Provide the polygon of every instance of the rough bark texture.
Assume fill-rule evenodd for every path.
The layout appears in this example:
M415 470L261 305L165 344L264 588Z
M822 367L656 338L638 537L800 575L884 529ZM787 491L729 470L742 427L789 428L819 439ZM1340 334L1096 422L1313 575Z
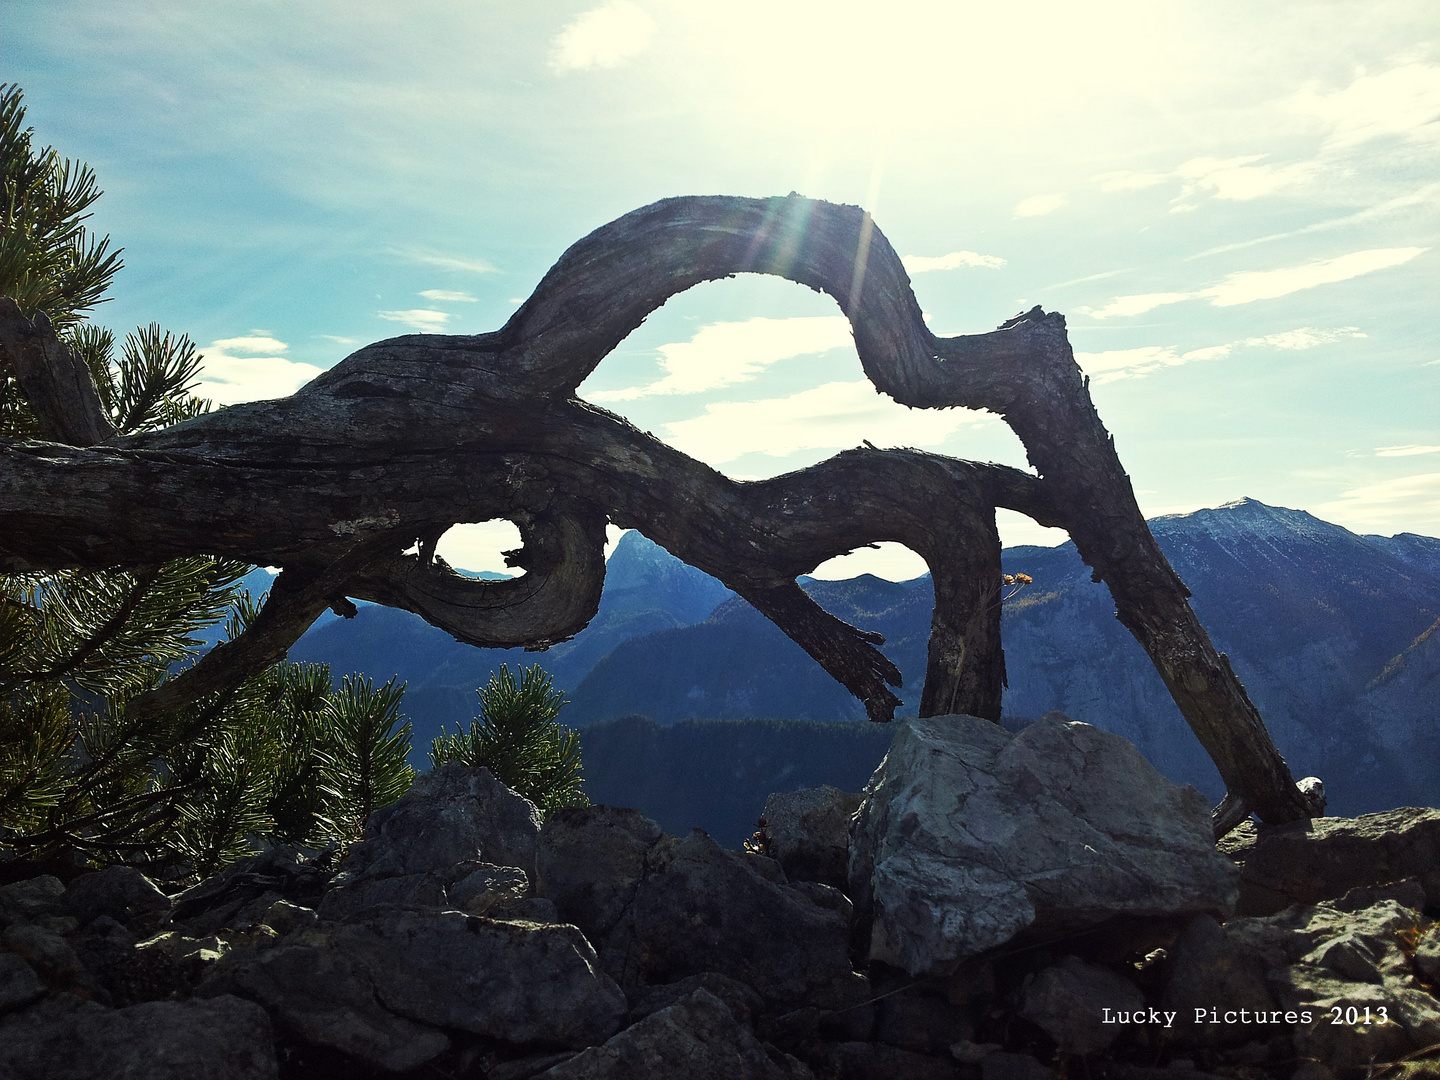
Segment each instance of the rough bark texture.
M1147 650L1228 786L1269 822L1306 817L1308 809L1252 703L1188 606L1187 591L1152 538L1070 350L1062 317L1036 309L986 334L940 339L927 330L898 256L862 210L794 197L778 199L699 197L664 200L607 224L569 249L502 330L475 336L409 335L365 347L287 399L235 406L163 431L118 439L83 423L85 389L32 397L56 443L0 441L0 571L136 565L198 551L283 567L294 583L272 601L289 607L250 631L264 642L238 646L212 666L211 681L281 651L324 606L350 596L402 607L474 645L544 647L575 634L596 611L603 572L600 550L605 519L640 532L746 597L864 702L872 720L891 718L899 674L875 638L828 615L797 586L794 578L832 556L875 541L900 541L927 559L937 594L921 714L960 712L998 720L1004 671L999 633L997 505L1065 529L1115 598L1118 616ZM777 274L832 295L849 317L864 370L879 390L912 408L979 407L1002 415L1023 441L1038 476L909 450L856 449L797 473L759 482L737 483L573 395L592 368L667 298L695 284L740 272ZM516 521L526 544L510 560L527 573L507 583L466 580L433 558L434 543L450 524L495 518ZM76 367L43 322L30 323L0 309L0 338L21 370L20 354L43 357L51 374L24 384L68 386Z

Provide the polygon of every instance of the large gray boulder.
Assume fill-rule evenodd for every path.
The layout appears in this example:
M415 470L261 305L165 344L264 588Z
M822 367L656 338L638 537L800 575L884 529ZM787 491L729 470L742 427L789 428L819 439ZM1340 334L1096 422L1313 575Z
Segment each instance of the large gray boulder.
M1227 915L1235 900L1237 869L1215 850L1209 805L1195 789L1168 782L1127 740L1053 713L1013 735L994 723L969 716L942 716L903 721L854 821L849 888L861 919L870 921L868 956L917 976L947 973L957 962L1002 944L1023 931L1069 932L1120 916L1181 919L1202 913Z
M488 866L518 867L532 885L536 876L536 843L542 820L537 807L496 780L489 770L450 763L419 776L404 797L370 815L362 842L354 846L320 905L322 918L354 918L379 907L441 908L462 906L450 900L447 890Z
M770 795L765 804L764 815L773 853L789 879L819 882L843 889L847 885L850 820L860 804L862 796L825 785L820 787Z
M270 1023L264 1010L254 1003L225 995L208 1001L154 1001L116 1010L61 994L0 1020L0 1076L17 1080L161 1080L274 1080L278 1070Z
M333 1047L376 1067L393 1070L411 1069L443 1052L449 1044L439 1029L453 1029L518 1045L535 1043L580 1048L603 1041L620 1028L628 1007L619 987L600 970L594 949L575 927L492 920L450 911L393 911L370 918L303 931L264 949L234 950L219 961L198 992L202 994L232 993L258 1001L272 1011L279 1023L307 1042Z
M748 1029L736 1021L727 1005L704 989L698 989L685 998L640 1020L602 1045L591 1048L539 1075L544 1080L709 1080L811 1080L811 1072L798 1061L762 1044Z

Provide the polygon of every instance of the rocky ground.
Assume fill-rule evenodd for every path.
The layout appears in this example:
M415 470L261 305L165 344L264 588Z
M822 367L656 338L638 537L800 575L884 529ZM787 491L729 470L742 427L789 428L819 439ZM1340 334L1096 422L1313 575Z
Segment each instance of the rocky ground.
M761 854L724 850L702 831L675 838L633 810L596 806L541 815L484 771L449 766L421 777L402 801L374 815L363 841L334 867L283 849L265 852L173 897L132 868L25 877L14 863L0 895L0 1077L218 1080L389 1076L465 1080L712 1078L768 1080L1039 1080L1056 1077L1132 1080L1291 1080L1426 1075L1427 1048L1440 1044L1440 936L1426 912L1440 912L1440 810L1413 809L1233 834L1216 851L1203 799L1163 779L1125 740L1053 714L1015 734L964 716L907 722L863 795L822 788L771 797Z

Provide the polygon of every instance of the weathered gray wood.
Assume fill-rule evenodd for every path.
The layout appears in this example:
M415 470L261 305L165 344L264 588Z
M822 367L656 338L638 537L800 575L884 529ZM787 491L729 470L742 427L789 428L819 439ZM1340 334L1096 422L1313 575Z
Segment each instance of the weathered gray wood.
M873 720L893 716L897 674L874 638L823 613L793 582L826 558L874 541L897 540L923 555L935 576L936 601L922 710L998 717L1004 668L999 636L999 548L992 508L1003 505L1069 530L1081 554L1113 592L1119 617L1146 649L1230 788L1269 822L1304 817L1308 809L1254 707L1188 606L1187 592L1154 543L1071 351L1062 318L1036 309L986 334L938 339L927 330L898 256L861 210L792 197L786 199L688 198L662 201L608 224L570 248L502 330L468 337L410 335L365 347L287 399L236 406L165 430L83 449L47 443L0 443L0 570L123 565L201 551L289 568L350 567L343 592L406 608L470 642L544 645L574 633L589 618L599 589L598 542L605 518L638 530L751 600L864 702ZM879 390L912 407L981 407L1001 414L1023 440L1038 475L907 451L856 450L775 480L738 484L573 395L601 359L671 295L700 282L739 272L775 273L831 294L851 321L862 366ZM530 530L518 562L530 571L513 583L469 582L431 560L434 541L451 523L500 517Z
M106 418L90 372L82 360L61 342L44 313L39 313L33 322L24 318L16 302L10 298L0 297L0 344L10 358L20 387L47 437L74 445L88 446L112 437L116 433Z

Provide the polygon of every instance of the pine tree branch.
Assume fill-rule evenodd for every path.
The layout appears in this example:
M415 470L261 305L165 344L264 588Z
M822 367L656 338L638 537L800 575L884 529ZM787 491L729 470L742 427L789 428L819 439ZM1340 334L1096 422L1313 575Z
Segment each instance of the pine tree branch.
M13 678L20 681L36 681L66 677L77 669L97 651L123 631L135 610L154 585L160 573L160 567L144 567L134 570L136 582L122 603L110 617L66 659L46 669L29 673L18 673Z
M190 668L126 702L126 720L139 720L176 711L205 696L232 690L244 680L283 660L288 650L332 602L346 575L344 569L333 567L319 571L298 567L283 570L275 579L267 599L255 621L235 639L217 644Z

